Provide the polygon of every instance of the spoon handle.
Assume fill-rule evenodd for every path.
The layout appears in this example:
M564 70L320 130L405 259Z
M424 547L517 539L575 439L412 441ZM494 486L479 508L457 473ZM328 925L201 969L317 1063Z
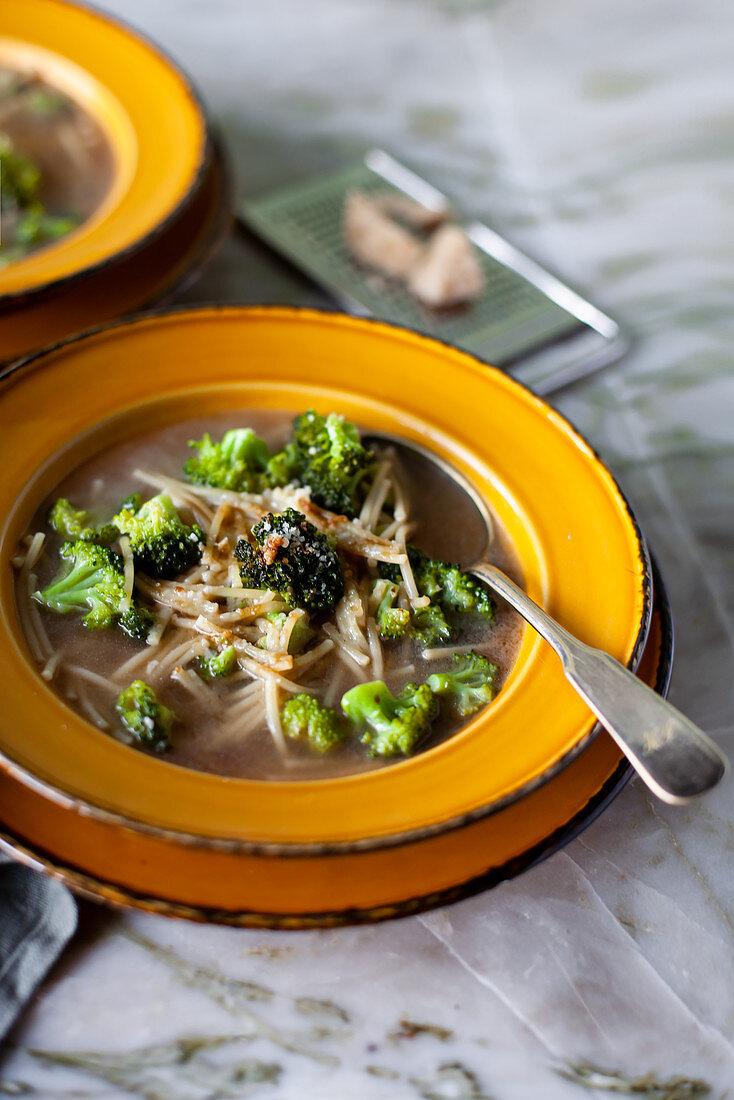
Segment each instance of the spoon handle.
M665 802L680 804L710 789L724 776L728 762L713 741L688 719L610 655L582 643L557 623L496 567L483 563L470 570L516 609L552 647L561 659L566 677L613 737L650 789Z

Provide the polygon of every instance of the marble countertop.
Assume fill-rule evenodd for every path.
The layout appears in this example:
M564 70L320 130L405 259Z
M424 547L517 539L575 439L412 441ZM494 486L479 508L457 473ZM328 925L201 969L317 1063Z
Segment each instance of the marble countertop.
M106 0L103 6L153 35L190 71L226 135L243 193L254 193L294 170L317 170L376 143L388 147L509 238L583 290L631 330L635 346L620 365L553 398L603 454L629 495L667 577L678 628L672 698L734 754L731 683L734 630L734 309L733 7L708 0L374 0ZM634 780L602 817L563 851L515 881L450 908L387 925L295 934L204 927L83 905L77 938L16 1029L0 1070L0 1094L59 1099L197 1100L249 1096L271 1100L525 1100L562 1100L624 1092L665 1100L729 1096L734 1077L734 801L731 779L689 809L663 807ZM185 300L321 302L321 294L243 234L230 240Z

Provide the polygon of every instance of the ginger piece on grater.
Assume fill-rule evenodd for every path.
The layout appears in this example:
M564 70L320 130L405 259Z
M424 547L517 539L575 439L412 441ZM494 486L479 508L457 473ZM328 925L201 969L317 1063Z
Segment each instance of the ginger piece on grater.
M433 308L449 307L470 301L478 296L484 288L484 276L474 247L462 229L454 225L446 225L437 229L430 239L422 255L411 269L407 281L408 289L424 304Z
M353 256L366 266L394 278L405 278L420 258L423 248L410 232L389 218L368 195L359 191L350 191L346 198L343 213L343 231L346 242Z

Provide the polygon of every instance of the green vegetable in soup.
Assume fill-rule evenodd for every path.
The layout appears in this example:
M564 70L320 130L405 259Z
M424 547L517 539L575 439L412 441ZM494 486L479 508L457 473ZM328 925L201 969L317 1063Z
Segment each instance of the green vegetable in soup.
M282 453L298 481L311 489L311 497L319 505L331 511L354 518L359 511L364 496L363 485L376 468L376 456L361 444L359 431L355 425L333 412L325 417L310 409L295 418L291 440Z
M432 604L438 605L447 613L478 615L490 622L494 619L495 605L490 593L480 582L464 571L456 564L431 558L415 546L408 546L408 556L419 593L430 598ZM400 581L399 567L384 564L381 568L381 574L395 581Z
M431 674L425 682L434 694L446 699L456 714L462 717L467 717L475 713L492 700L494 693L494 679L498 670L486 657L472 650L465 654L455 654L449 671Z
M364 496L364 483L374 471L376 463L374 454L363 447L357 427L334 412L325 417L311 409L294 418L291 439L281 451L271 455L265 442L250 428L229 430L217 443L206 433L201 440L189 442L197 453L187 461L183 470L193 482L240 492L261 493L267 489L294 483L309 487L314 502L329 510L352 517L356 516Z
M244 586L275 591L290 606L317 612L334 607L344 593L344 584L338 556L325 535L321 534L299 511L289 508L279 515L269 513L252 528L252 535L256 543L254 547L245 539L240 539L235 548L235 557L241 562L240 573Z
M314 749L320 752L325 752L343 743L348 733L348 728L340 715L331 709L322 705L313 695L301 693L290 697L281 709L281 722L284 735L289 738L306 742Z
M237 657L235 647L231 645L210 655L197 657L192 663L195 670L202 679L208 682L212 680L227 677L237 669Z
M456 564L431 558L416 547L408 546L409 561L420 595L430 598L430 606L411 610L411 631L418 645L425 648L446 644L456 636L455 626L460 624L464 616L470 616L492 622L495 614L495 604L488 590ZM391 564L380 564L380 576L397 583L402 579L399 567Z
M169 731L176 718L175 713L158 701L154 690L142 680L136 680L120 693L115 708L125 729L130 733L138 745L161 752L169 748Z
M431 725L438 713L439 704L428 685L407 684L397 695L393 695L382 680L354 686L342 696L341 704L344 714L355 726L363 728L362 740L370 756L410 756L430 731Z
M371 598L371 605L380 638L384 640L398 639L405 636L410 626L410 612L408 608L394 606L399 592L399 585L383 577L375 581L372 587Z
M31 87L25 94L25 102L30 111L34 114L46 118L55 118L69 110L70 102L66 96L49 88L41 87Z
M78 220L72 216L56 216L48 215L40 203L34 203L17 221L14 234L16 242L26 246L42 244L59 239L69 234L78 224Z
M5 134L0 133L0 201L3 219L3 238L0 247L0 265L22 258L32 247L56 240L68 234L78 225L78 219L72 215L62 216L49 214L39 197L42 180L39 168L31 159L16 150L10 138Z
M280 469L271 469L271 454L266 444L251 428L228 430L220 442L214 442L206 432L200 441L190 441L189 446L196 450L196 454L185 463L184 470L189 479L196 483L238 492L259 493L275 485L285 485L291 479Z
M33 593L33 599L56 613L63 614L86 612L82 622L88 629L104 629L115 625L134 638L145 638L155 619L148 611L138 607L126 597L123 561L120 555L107 548L82 539L63 544L60 554L71 565L61 572L46 589Z
M48 516L49 525L60 535L67 540L73 541L79 539L104 545L112 543L119 535L118 529L112 524L106 524L96 529L91 523L89 513L85 510L75 508L67 498L60 497L53 505Z
M455 633L447 621L445 614L439 606L431 605L423 608L419 608L411 610L411 623L410 634L419 648L424 649L430 649L446 645L454 638Z
M7 215L9 209L26 210L37 202L37 195L41 181L41 173L37 166L31 159L16 151L11 140L7 135L0 133L0 191L4 214Z
M185 572L200 561L205 540L202 531L197 525L189 526L181 520L169 496L165 494L160 494L141 505L138 509L124 508L113 518L113 522L120 532L128 535L136 567L149 576L166 579L175 577Z

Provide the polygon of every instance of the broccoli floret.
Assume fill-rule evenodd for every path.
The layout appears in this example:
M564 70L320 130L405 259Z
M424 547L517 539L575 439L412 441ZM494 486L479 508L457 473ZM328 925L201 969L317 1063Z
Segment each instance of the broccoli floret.
M235 491L257 493L294 482L310 487L313 501L328 509L352 517L356 515L361 504L361 483L375 469L375 455L363 447L356 426L333 413L326 417L309 410L294 419L291 441L280 451L271 455L265 442L250 428L236 429L226 432L220 442L214 442L208 434L190 444L198 453L184 465L185 474L194 482Z
M283 732L286 736L293 739L307 741L310 746L320 752L325 752L341 744L349 731L338 714L331 709L320 704L313 695L302 693L290 697L281 709L281 720Z
M338 556L327 539L299 511L289 508L280 515L268 514L251 530L257 544L254 548L246 539L240 539L235 548L235 556L241 563L240 572L244 586L272 590L278 593L288 605L316 612L333 607L344 594L344 584Z
M471 614L480 616L492 622L495 615L495 603L488 591L478 580L461 570L458 565L440 562L438 573L442 586L439 599L442 607L447 611L459 614Z
M15 240L24 245L38 244L58 239L68 234L79 225L78 219L72 216L53 216L46 213L44 207L38 202L34 202L27 208L15 226Z
M60 614L87 612L82 621L89 629L102 629L116 624L133 637L144 637L154 620L149 612L130 604L125 595L124 567L121 556L108 548L80 539L63 545L60 552L62 557L72 563L70 568L60 573L48 587L33 594L33 599Z
M298 457L297 450L292 443L288 443L282 450L270 456L264 476L268 487L282 487L298 481Z
M419 743L428 733L439 708L436 698L427 685L407 684L397 695L393 695L383 681L377 681L356 686L344 694L341 703L345 715L356 725L368 727L360 740L368 746L369 756L382 756L411 755Z
M430 675L426 682L431 691L435 694L447 698L456 714L465 717L473 714L491 701L494 693L493 682L498 668L485 657L472 650L463 655L455 654L449 671Z
M447 643L454 635L451 622L447 617L468 614L480 616L489 622L494 619L495 605L491 596L481 583L465 572L456 564L430 558L416 547L408 546L408 556L419 593L432 601L428 608L412 610L411 619L412 631L419 645L428 647ZM391 564L381 564L380 569L381 576L393 582L398 582L402 579L399 567Z
M408 557L420 595L426 595L446 612L478 614L491 621L494 617L495 609L494 601L486 588L477 580L461 570L457 564L430 558L415 546L408 546ZM381 568L381 574L391 580L400 581L399 567L384 564Z
M62 497L57 500L49 512L48 521L50 526L66 540L74 541L80 539L104 545L112 543L120 533L114 524L105 524L98 528L94 528L90 521L89 513L84 510L75 508L68 499Z
M237 657L235 647L231 645L208 656L198 656L193 663L194 667L199 676L206 681L210 681L216 678L222 678L231 674L237 667Z
M200 441L190 441L189 446L197 450L197 454L186 462L184 470L189 479L197 483L239 492L261 493L269 488L285 486L296 478L296 458L292 444L272 456L266 444L251 428L229 430L219 442L214 442L206 432Z
M383 640L391 640L408 636L414 639L417 645L422 648L430 648L445 644L452 639L453 633L441 608L436 605L430 605L424 608L412 609L393 607L399 591L399 586L395 581L381 578L374 582L371 601L379 634Z
M57 500L50 510L48 517L48 523L54 530L68 540L74 540L80 537L90 529L88 511L74 508L66 497Z
M449 624L441 607L432 604L426 607L413 609L411 613L409 633L420 649L429 649L448 644L454 636L454 632Z
M161 494L144 503L136 512L126 507L113 518L113 522L121 533L128 535L136 566L143 572L154 577L169 579L184 572L200 561L204 544L204 535L198 525L188 526L182 522L169 496Z
M190 441L188 445L198 452L185 463L184 470L189 479L197 483L234 491L259 493L267 486L266 473L270 457L267 445L252 429L244 428L227 431L220 442L214 442L206 432L200 441Z
M356 517L364 496L360 491L365 478L374 471L376 463L375 455L362 446L358 430L354 424L333 412L325 418L311 409L295 417L291 444L283 452L288 458L295 475L302 484L310 487L312 499L324 508L349 517Z
M371 594L371 604L380 638L384 640L397 639L405 636L410 626L410 611L406 608L394 607L399 591L399 585L382 577L374 582Z
M3 210L3 215L9 223L8 237L11 249L3 241L2 252L9 258L17 258L23 255L29 246L56 239L67 234L78 225L78 220L70 216L56 216L48 214L39 196L42 181L40 170L33 160L18 152L7 135L0 133L0 204Z
M159 702L153 689L141 680L136 680L121 692L116 703L116 710L124 726L139 745L161 752L166 750L170 744L168 735L170 728L176 717L172 711Z
M117 626L130 637L139 640L144 640L155 623L155 616L148 610L134 604L126 610L120 613L117 622Z
M3 206L7 209L14 206L25 210L36 202L41 180L40 170L33 161L15 150L9 137L3 133L0 137L0 192Z

